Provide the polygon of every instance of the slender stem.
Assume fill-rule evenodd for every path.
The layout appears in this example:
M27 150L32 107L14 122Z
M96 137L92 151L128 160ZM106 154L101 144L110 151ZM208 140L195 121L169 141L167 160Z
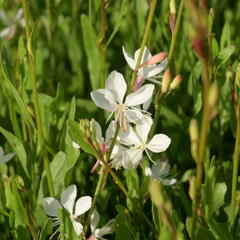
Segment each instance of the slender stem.
M149 13L145 30L144 34L140 48L139 56L138 57L135 68L136 68L140 65L143 54L144 48L146 44L148 35L150 30L151 25L153 18L156 6L157 0L152 0L151 2L150 9ZM137 71L134 71L132 77L128 91L129 92L131 91L134 85L135 81L137 77Z
M172 64L173 66L172 62L174 54L175 47L180 25L182 17L184 5L184 0L181 0L176 21L176 24L173 31L171 40L169 53L168 58L168 63L171 70L172 68Z
M126 189L120 180L112 170L109 166L108 164L105 160L102 154L103 153L100 153L93 143L92 143L90 138L89 140L89 144L91 144L91 145L94 149L97 154L99 159L104 166L113 178L115 182L120 188L124 194L125 194L127 198L128 197L128 193Z
M106 69L105 65L106 65L105 61L106 55L105 41L106 25L106 0L102 0L101 13L101 26L100 35L99 44L100 62L100 87L102 88L104 87L105 79L105 73Z
M160 116L161 104L161 100L163 99L164 95L161 91L161 89L159 89L159 93L158 93L155 105L155 114L154 116L153 123L149 136L149 138L150 140L156 131L157 125L158 125L158 121Z
M97 200L97 196L98 197L100 193L102 188L102 184L104 180L104 177L105 175L103 171L100 175L95 191L92 204L91 208L88 214L87 219L84 230L85 232L86 233L87 233L90 223L90 219L93 212L94 211Z
M240 138L240 105L238 105L237 108L237 128L235 146L233 160L233 165L232 184L232 190L231 203L230 222L230 226L233 227L235 222L235 218L236 200L236 191L237 187L238 169L239 154Z
M202 78L203 78L204 94L204 100L203 113L201 126L201 130L200 137L198 154L196 164L197 164L196 175L195 195L195 199L193 202L193 212L192 233L192 239L196 238L195 237L196 230L197 214L198 208L200 201L201 187L203 175L203 163L206 151L206 143L209 125L210 125L209 112L208 95L209 95L208 91L210 82L209 83L210 77L209 79L208 65L207 61L203 60L204 70Z
M23 0L23 8L24 12L25 28L26 32L27 44L28 57L31 74L32 87L32 91L34 103L35 113L37 125L38 134L40 142L41 147L43 147L43 155L44 165L46 172L49 190L51 196L54 196L54 190L51 172L50 169L49 161L47 153L45 149L45 143L42 126L40 112L38 97L37 85L36 80L35 64L34 60L34 56L32 51L31 42L30 30L29 23L29 5L28 0Z
M179 30L180 25L182 17L184 4L184 0L181 0L180 4L176 21L176 23L172 36L168 58L168 64L171 70L173 68L173 64L172 62L174 54L174 52L176 44L177 37ZM150 137L152 137L154 134L156 130L160 115L161 105L161 100L163 99L164 95L161 91L161 89L160 88L158 94L157 99L155 105L155 113L153 122L153 126L150 133Z

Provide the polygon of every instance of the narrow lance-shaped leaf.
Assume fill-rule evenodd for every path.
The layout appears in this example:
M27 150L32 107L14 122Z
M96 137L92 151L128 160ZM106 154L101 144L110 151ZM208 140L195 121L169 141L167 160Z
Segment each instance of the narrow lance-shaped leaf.
M14 135L8 131L0 127L0 131L5 137L14 150L14 151L19 159L22 166L27 176L29 176L27 166L27 157L25 149L23 145L19 139Z
M34 122L26 106L16 89L13 84L13 74L11 65L5 48L3 48L1 52L1 65L2 71L6 80L18 105L20 110L21 111L23 116L27 123L28 122L34 129L35 125Z

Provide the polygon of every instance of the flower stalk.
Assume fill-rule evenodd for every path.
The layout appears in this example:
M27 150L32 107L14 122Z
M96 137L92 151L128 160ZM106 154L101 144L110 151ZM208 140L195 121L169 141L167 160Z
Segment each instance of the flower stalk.
M152 0L151 3L149 13L145 30L143 38L141 43L139 55L137 61L135 68L136 68L140 65L144 50L144 48L146 44L150 29L154 14L156 6L157 0ZM132 75L132 78L129 86L130 86L128 90L129 92L132 91L133 88L137 77L137 71L134 71Z
M233 227L235 222L236 196L237 184L238 172L239 156L240 138L240 105L238 105L237 108L237 115L236 113L237 121L237 128L235 146L234 151L233 162L233 166L232 183L232 187L231 204L230 221L230 225L232 229Z
M34 103L36 121L37 123L37 127L40 144L43 149L43 153L44 167L46 172L49 190L51 196L54 196L54 190L51 172L50 170L50 166L47 152L45 148L45 142L43 132L42 124L41 120L39 102L38 97L38 93L36 79L36 74L34 56L31 45L31 39L29 21L29 4L28 0L24 0L22 1L23 5L24 15L27 44L27 48L29 64L31 73L30 78L31 76L32 86L32 91Z

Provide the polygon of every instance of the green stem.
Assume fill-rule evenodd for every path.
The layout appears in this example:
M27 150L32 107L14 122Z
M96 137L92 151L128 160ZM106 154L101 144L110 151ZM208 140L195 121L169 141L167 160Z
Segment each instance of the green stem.
M238 105L237 108L237 128L235 146L233 160L233 165L232 184L232 190L231 203L230 222L230 226L233 227L235 222L235 218L236 200L237 180L238 176L238 167L239 155L240 137L240 105Z
M182 17L184 4L184 0L181 0L176 21L176 22L172 35L170 46L168 58L168 63L171 70L172 68L172 64L173 66L172 62L174 54L174 52L176 44L177 37L179 30L180 25Z
M209 125L210 125L209 112L209 106L208 102L209 88L210 81L208 69L208 64L204 59L204 64L203 62L204 68L203 76L204 94L204 100L203 113L202 120L200 137L198 154L196 164L197 164L196 175L195 196L195 198L193 202L193 212L192 233L192 239L194 239L195 238L197 218L197 213L200 201L202 179L203 177L203 163L206 151L206 143Z
M94 149L97 154L99 159L104 166L113 178L115 182L120 188L125 195L127 197L128 197L128 193L126 189L120 180L117 176L112 170L109 166L107 162L105 160L102 154L103 153L100 153L93 143L92 144L91 139L89 139L89 143Z
M99 178L98 181L95 191L93 199L91 208L88 214L87 219L84 230L86 234L88 230L90 224L91 216L95 208L97 200L97 198L99 195L101 191L102 187L102 182L103 184L105 174L103 173L106 171L102 171L102 173L101 173Z
M106 1L104 0L102 0L101 11L101 28L100 33L99 44L100 62L100 87L103 88L104 88L105 82L105 77L106 66L105 68L106 62L105 63L106 54L105 41L106 25Z
M151 2L150 9L149 13L145 30L144 34L140 48L139 56L138 57L135 68L136 68L140 65L143 54L144 48L146 44L148 35L150 30L151 25L153 18L156 6L157 0L152 0ZM137 71L134 71L132 77L128 91L129 93L133 88L134 84L137 77Z
M48 184L49 190L51 196L54 196L54 190L51 172L50 169L49 161L47 153L45 149L45 143L42 126L40 112L37 87L36 78L35 66L34 57L32 50L31 43L31 39L29 23L29 5L28 0L23 0L23 7L24 13L25 27L27 42L27 46L29 65L30 69L32 85L32 91L34 103L35 113L37 125L38 134L40 142L41 147L43 147L43 155L44 165L47 177Z
M180 4L176 21L176 23L172 36L168 58L168 64L171 70L173 67L173 62L172 64L176 42L179 30L182 17L184 4L184 0L181 0ZM160 115L161 105L161 101L163 98L165 94L162 93L160 88L159 91L155 105L155 113L153 122L153 126L150 133L150 137L152 137L154 134L156 130Z

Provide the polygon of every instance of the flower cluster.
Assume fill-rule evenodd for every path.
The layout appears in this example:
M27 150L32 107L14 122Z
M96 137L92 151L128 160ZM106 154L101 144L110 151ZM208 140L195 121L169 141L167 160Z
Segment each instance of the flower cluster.
M165 151L170 144L171 140L166 134L157 134L148 140L153 121L151 114L144 110L142 105L150 103L153 95L155 86L152 84L143 84L145 79L150 79L165 69L167 62L166 58L162 63L149 65L147 64L138 70L138 78L141 78L141 82L135 92L126 95L127 89L127 85L122 74L116 71L111 72L106 81L104 89L98 89L91 92L92 99L97 106L111 113L108 118L109 120L114 113L115 125L112 121L110 125L112 136L108 134L108 141L113 136L114 132L113 128L116 128L116 124L120 124L120 130L115 145L111 154L111 167L120 168L120 167L129 168L136 168L143 157L143 153L145 152L151 161L151 157L149 152L158 153ZM136 62L139 55L139 50L136 51L134 59L123 49L123 53L128 63L133 70L136 68ZM149 61L152 57L150 52L145 46L141 63ZM99 124L96 124L97 128L100 128Z
M167 64L166 53L162 53L152 56L149 50L145 47L143 52L143 56L140 62L140 66L137 66L137 60L141 50L136 50L134 59L123 49L123 53L132 70L137 72L137 78L134 85L134 88L129 91L127 84L122 74L116 71L111 72L106 81L105 88L95 90L90 93L91 97L96 105L110 113L107 122L113 117L114 119L109 124L104 137L100 124L95 120L80 119L79 128L83 143L91 146L98 159L92 170L93 172L101 162L110 166L117 169L122 167L126 169L137 168L143 158L144 152L154 164L151 168L145 168L145 174L161 182L165 185L170 185L176 183L175 179L167 179L170 169L170 165L166 162L157 161L156 164L152 159L152 153L160 153L164 151L169 147L171 140L167 135L161 133L155 134L150 133L153 123L151 115L147 110L151 103L155 87L152 83L145 84L145 79L150 81L160 83L153 79L165 69ZM44 198L44 209L47 215L53 218L53 226L60 224L57 213L58 208L64 208L68 213L72 222L74 230L78 236L83 232L83 226L78 217L90 209L92 202L91 197L87 196L79 198L75 204L77 193L76 186L71 184L62 194L60 201L52 197ZM88 240L104 240L103 236L114 232L114 220L110 220L106 225L101 228L97 228L99 220L99 216L98 212L94 211L91 217L91 234ZM81 142L76 143L72 141L73 148L80 149ZM106 157L109 162L104 163Z

